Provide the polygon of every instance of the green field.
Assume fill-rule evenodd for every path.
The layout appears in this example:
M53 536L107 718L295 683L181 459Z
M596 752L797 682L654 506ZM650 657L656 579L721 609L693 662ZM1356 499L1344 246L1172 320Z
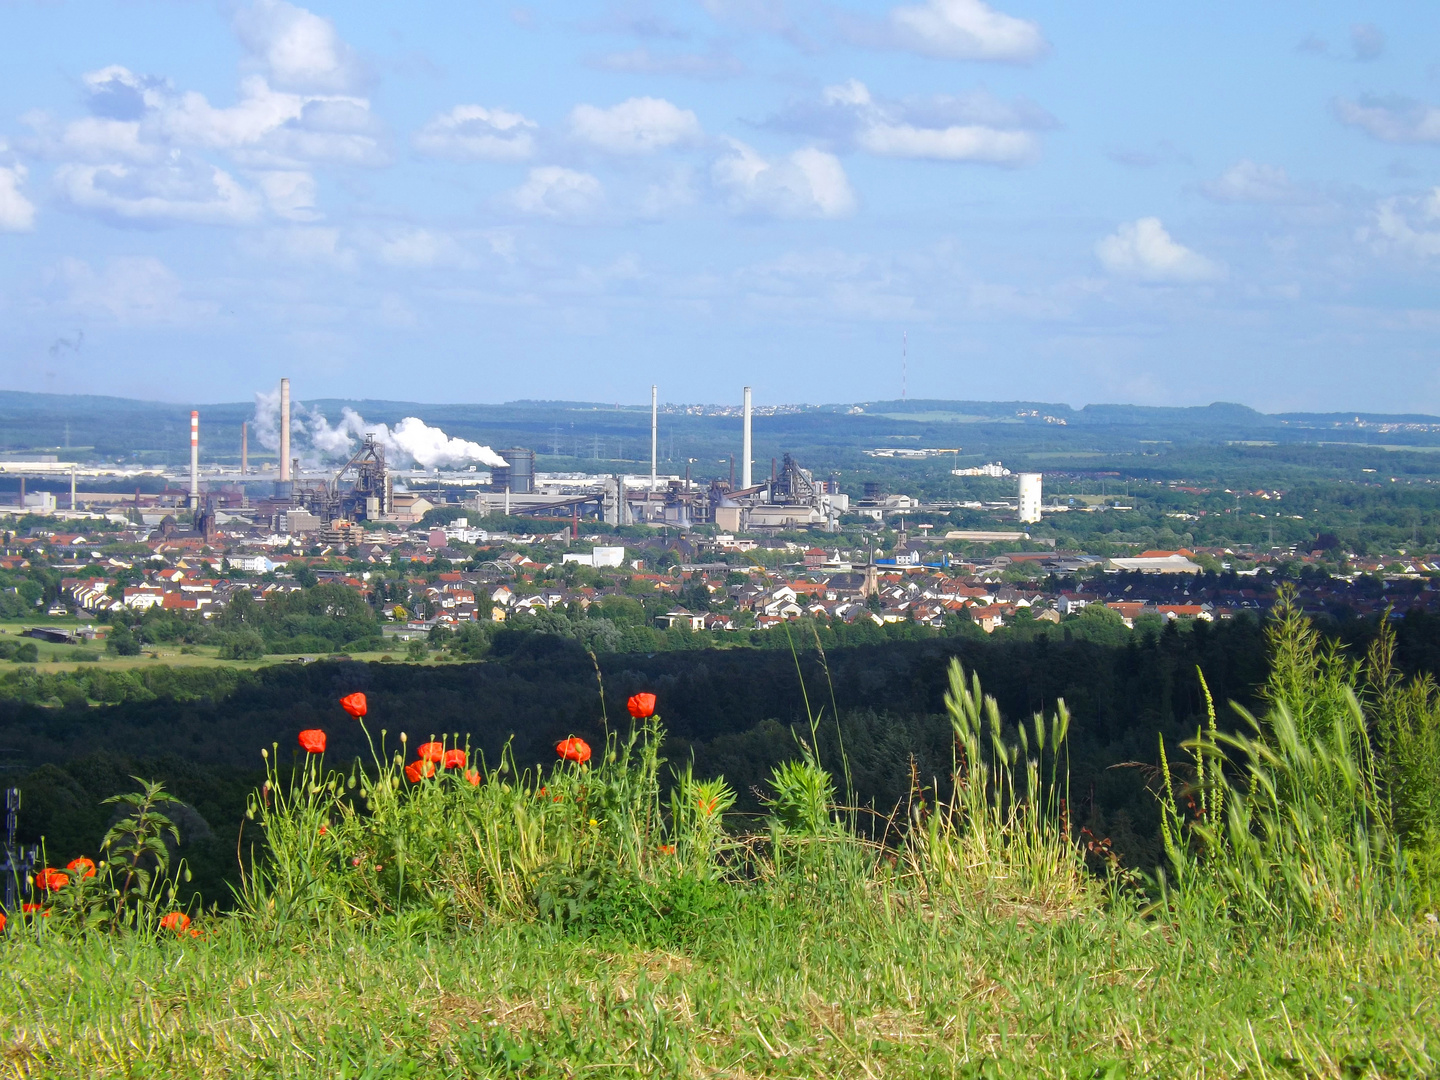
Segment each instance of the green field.
M1229 935L1177 936L1172 928L1099 911L1048 911L1038 907L934 906L916 894L855 895L792 884L755 890L734 910L636 942L621 934L577 935L534 923L499 922L436 933L399 918L358 932L294 926L277 938L258 937L240 922L218 924L201 941L163 942L10 938L0 985L0 1075L15 1077L446 1077L563 1076L648 1077L1424 1077L1439 1069L1440 936L1433 925L1395 926L1313 942Z

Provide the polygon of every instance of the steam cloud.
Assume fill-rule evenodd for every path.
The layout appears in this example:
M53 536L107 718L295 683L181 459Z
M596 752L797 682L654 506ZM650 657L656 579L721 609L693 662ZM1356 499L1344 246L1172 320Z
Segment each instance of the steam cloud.
M428 425L416 417L405 417L393 429L384 424L368 423L352 409L345 407L337 424L332 425L318 409L312 408L307 411L292 404L291 438L293 451L308 465L316 465L350 457L365 434L372 434L394 464L401 465L412 463L425 469L474 463L492 467L503 467L508 463L489 447L446 434L442 429ZM279 450L279 394L278 390L257 393L253 431L258 443L267 449Z

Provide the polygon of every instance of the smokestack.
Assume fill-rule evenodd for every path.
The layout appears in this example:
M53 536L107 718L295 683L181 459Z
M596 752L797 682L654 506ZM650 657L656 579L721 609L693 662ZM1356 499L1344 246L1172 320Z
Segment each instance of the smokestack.
M656 489L657 479L657 450L658 426L657 386L652 384L652 408L651 455L650 488L652 492Z
M741 488L746 489L752 486L752 470L751 466L752 452L752 402L751 387L745 386L743 396L743 423Z
M281 426L279 456L279 480L285 482L291 479L290 441L291 428L290 383L288 378L282 378L280 385L281 400L280 409L281 413L280 420Z
M199 415L198 411L191 411L190 452L190 505L192 509L198 507L199 501L198 448Z
M241 442L241 464L240 471L242 476L248 475L248 421L242 421Z

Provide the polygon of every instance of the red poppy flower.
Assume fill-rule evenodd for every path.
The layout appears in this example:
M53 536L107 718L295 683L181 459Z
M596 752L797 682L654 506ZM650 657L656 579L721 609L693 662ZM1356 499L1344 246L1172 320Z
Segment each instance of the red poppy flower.
M656 696L651 693L639 693L629 698L627 705L628 711L633 718L642 719L652 716L655 710Z
M422 759L412 763L405 768L405 774L411 783L418 783L423 779L431 777L435 774L435 764L431 761Z
M466 762L466 752L462 749L452 749L444 753L443 758L443 768L447 769L456 768L464 769Z
M363 718L367 712L367 701L364 693L356 692L340 699L340 703L346 712L357 720Z
M658 848L659 853L665 855L674 855L676 851L676 846L672 844L660 844Z
M66 869L69 871L77 873L83 878L90 878L95 876L96 868L95 863L87 857L82 856L75 859L68 863Z
M298 740L301 747L309 754L320 754L324 752L326 747L326 735L324 731L319 729L307 729L299 732Z
M478 770L474 769L468 769L464 774L465 779L473 786L478 787L481 781L481 776Z
M556 746L557 755L564 760L582 764L589 761L592 755L591 747L582 739L575 737L571 737L559 742Z
M38 914L43 917L49 917L50 912L37 903L23 903L21 909L23 914L31 915Z
M443 760L445 752L442 742L426 742L418 746L416 750L418 758L433 763L439 763Z
M35 875L34 884L41 889L51 891L63 888L70 883L70 878L65 872L57 869L47 868L41 870Z
M6 925L6 919L4 913L0 911L0 933L3 933Z
M162 918L159 925L163 929L172 930L178 934L182 933L189 925L190 921L188 915L182 912L171 912Z

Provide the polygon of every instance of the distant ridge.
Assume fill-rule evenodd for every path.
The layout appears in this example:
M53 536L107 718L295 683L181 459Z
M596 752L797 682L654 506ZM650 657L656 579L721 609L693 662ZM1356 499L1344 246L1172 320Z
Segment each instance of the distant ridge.
M1240 403L1216 402L1202 406L1154 406L1096 402L1077 409L1062 403L1020 400L992 401L911 398L904 400L880 400L815 404L796 403L801 409L844 414L859 409L859 415L950 414L1011 420L1023 413L1036 413L1071 423L1116 425L1213 421L1233 425L1274 426L1282 424L1330 425L1341 424L1440 424L1440 416L1425 414L1388 414L1356 411L1264 413ZM325 411L349 407L362 413L391 414L422 410L451 414L458 410L476 410L488 414L507 409L577 411L645 409L644 401L626 403L529 399L519 399L503 403L423 402L386 399L321 397L296 400ZM195 408L229 411L253 409L252 401L172 403L104 395L61 394L0 390L0 412L99 411L104 410L180 412ZM701 403L661 402L665 405L692 404L707 408L738 407L738 401Z

